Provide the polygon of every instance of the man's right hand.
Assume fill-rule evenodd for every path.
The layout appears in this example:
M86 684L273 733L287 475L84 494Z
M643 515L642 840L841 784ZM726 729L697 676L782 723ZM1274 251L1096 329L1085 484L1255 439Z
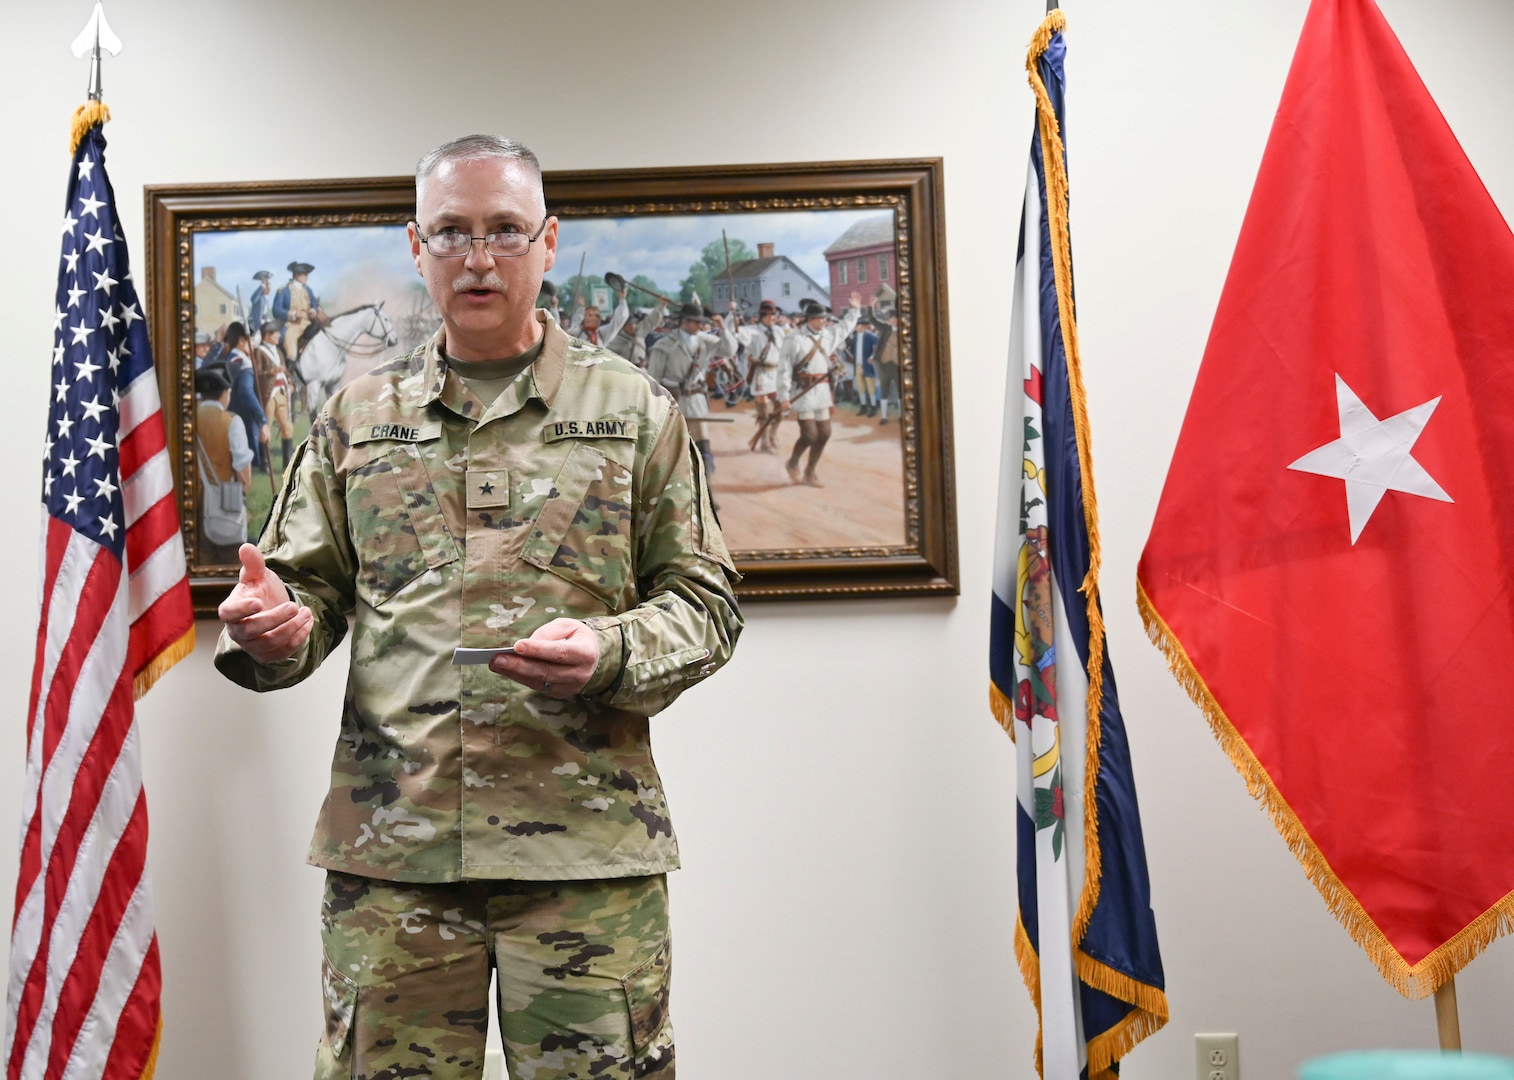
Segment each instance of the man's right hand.
M304 645L313 627L314 616L312 611L293 602L280 578L266 567L265 561L255 544L245 543L238 549L242 567L236 584L227 598L218 608L218 614L232 639L258 663L269 664L289 658Z

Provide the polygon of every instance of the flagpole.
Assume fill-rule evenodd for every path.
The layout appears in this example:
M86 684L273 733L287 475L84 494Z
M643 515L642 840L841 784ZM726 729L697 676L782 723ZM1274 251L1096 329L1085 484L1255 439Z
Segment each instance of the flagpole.
M98 102L103 100L102 69L102 58L98 28L96 24L95 38L92 50L89 83L87 92L88 100Z
M1454 976L1447 979L1434 995L1439 1041L1441 1050L1448 1053L1461 1051L1462 1047L1461 1042L1455 981Z

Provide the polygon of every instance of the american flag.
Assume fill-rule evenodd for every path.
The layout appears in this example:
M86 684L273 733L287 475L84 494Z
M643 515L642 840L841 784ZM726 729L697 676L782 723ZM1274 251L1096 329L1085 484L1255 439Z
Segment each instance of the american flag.
M29 706L27 767L8 995L6 1080L138 1080L152 1075L160 1030L160 965L145 859L148 833L133 703L159 675L193 648L193 617L160 403L145 325L104 165L103 106L79 117L62 234L48 423L44 450L40 620Z

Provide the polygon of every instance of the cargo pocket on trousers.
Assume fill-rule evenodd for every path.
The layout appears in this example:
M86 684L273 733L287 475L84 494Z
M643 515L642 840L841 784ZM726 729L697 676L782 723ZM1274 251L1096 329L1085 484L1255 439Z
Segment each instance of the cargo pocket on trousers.
M670 943L665 941L650 958L620 980L626 999L630 1020L634 1073L637 1077L653 1075L672 1068L674 1060L673 1030L669 1014L670 968L671 962Z
M322 984L325 1020L321 1051L322 1062L330 1071L318 1075L338 1075L331 1068L342 1060L350 1044L358 997L358 985L336 969L323 954L322 961Z

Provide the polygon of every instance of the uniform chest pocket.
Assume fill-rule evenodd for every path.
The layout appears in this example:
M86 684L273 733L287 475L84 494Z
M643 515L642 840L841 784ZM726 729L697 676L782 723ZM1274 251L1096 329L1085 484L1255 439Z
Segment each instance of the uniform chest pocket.
M358 557L357 592L370 606L379 607L427 571L457 560L458 552L421 455L426 444L405 443L378 453L348 476L347 493L348 528Z
M632 520L632 475L624 465L609 457L588 442L575 442L553 481L553 485L528 534L521 557L526 562L550 572L602 600L610 611L619 611L625 598L634 593L634 572L630 540Z

